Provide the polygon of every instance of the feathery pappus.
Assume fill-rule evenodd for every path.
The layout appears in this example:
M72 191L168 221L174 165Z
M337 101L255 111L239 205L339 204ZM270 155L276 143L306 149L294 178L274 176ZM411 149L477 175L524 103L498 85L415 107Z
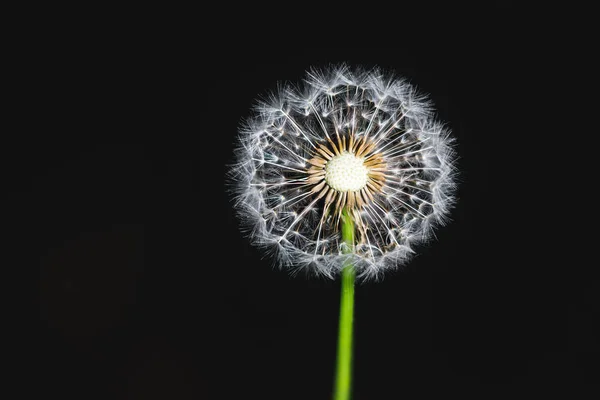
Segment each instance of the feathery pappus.
M235 153L236 161L228 172L237 211L244 229L255 244L271 251L280 266L294 272L304 269L311 274L335 278L349 261L354 266L358 279L378 279L386 271L404 265L414 254L414 246L430 239L436 226L444 224L455 201L456 176L454 142L449 130L436 120L431 102L406 80L378 68L361 69L342 64L308 71L305 80L299 85L281 85L277 91L258 101L240 129ZM340 230L342 210L347 210L355 225L355 247L351 253L345 252Z

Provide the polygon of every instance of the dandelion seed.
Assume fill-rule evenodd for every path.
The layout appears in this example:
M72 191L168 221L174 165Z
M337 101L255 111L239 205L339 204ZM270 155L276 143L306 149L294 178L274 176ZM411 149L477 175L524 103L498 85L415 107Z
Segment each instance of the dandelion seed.
M309 72L302 87L284 87L254 107L252 116L241 126L235 164L230 171L238 213L254 243L271 250L281 266L295 273L301 268L313 274L332 278L339 276L349 259L359 279L375 279L407 262L414 254L413 247L430 239L436 226L445 223L454 202L455 176L453 140L448 129L435 119L431 103L409 83L375 68L370 70L352 70L346 64ZM351 215L355 228L355 249L350 255L345 252L340 223L344 209Z

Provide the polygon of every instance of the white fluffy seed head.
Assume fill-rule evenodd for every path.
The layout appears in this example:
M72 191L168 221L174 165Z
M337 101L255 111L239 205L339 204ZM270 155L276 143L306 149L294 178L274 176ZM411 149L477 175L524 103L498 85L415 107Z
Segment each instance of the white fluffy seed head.
M378 69L352 69L345 65L309 70L302 86L280 85L278 91L257 104L240 129L235 164L229 169L229 181L242 227L255 244L267 250L281 267L295 273L302 270L312 275L335 278L350 261L361 280L381 278L385 272L406 264L415 253L415 246L431 239L436 226L446 223L455 201L456 175L453 140L447 127L435 119L432 106L428 99L403 79ZM347 255L340 234L339 211L342 206L351 208L357 222L355 251Z
M362 189L366 186L368 177L368 171L363 159L348 152L344 152L334 157L326 163L325 170L325 179L328 185L335 190L343 192L352 191L358 191Z

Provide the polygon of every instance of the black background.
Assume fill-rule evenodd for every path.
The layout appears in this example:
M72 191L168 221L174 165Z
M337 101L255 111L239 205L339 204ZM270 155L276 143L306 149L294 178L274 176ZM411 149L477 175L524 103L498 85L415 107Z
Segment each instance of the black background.
M418 257L402 270L388 274L382 282L361 284L356 290L354 399L396 399L417 391L451 394L481 387L485 393L507 387L562 385L578 387L598 382L598 279L589 272L574 272L557 251L565 229L548 222L548 216L562 212L538 194L546 181L540 166L542 142L550 137L537 123L549 110L536 106L543 101L537 60L547 44L530 19L508 2L496 2L488 8L413 12L385 25L390 31L378 32L377 18L386 20L386 9L367 16L357 9L355 17L369 22L339 21L332 14L302 20L242 18L243 24L205 12L194 22L164 15L144 22L144 15L131 14L121 20L97 22L86 30L87 20L53 28L57 35L39 39L35 64L36 84L33 100L43 109L27 118L44 126L36 136L24 134L7 157L13 170L6 182L15 217L13 250L31 262L40 287L40 348L35 354L36 383L49 395L90 399L287 398L330 399L335 359L339 282L290 275L278 270L241 236L224 181L237 130L256 97L276 87L277 81L299 81L308 67L340 62L384 68L405 77L429 95L457 139L460 175L459 199L450 224L436 231L438 240L420 249ZM563 202L560 187L547 189ZM215 16L218 28L204 28Z

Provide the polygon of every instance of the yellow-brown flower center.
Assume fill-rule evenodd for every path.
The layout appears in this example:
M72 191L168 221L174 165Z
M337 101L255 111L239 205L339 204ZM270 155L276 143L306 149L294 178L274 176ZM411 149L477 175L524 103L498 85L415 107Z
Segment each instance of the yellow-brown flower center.
M324 198L324 208L326 214L330 207L336 215L341 215L341 211L345 208L356 211L373 201L374 195L381 192L386 179L386 164L381 153L375 152L375 144L366 137L356 137L351 134L347 136L336 136L336 140L327 137L327 144L321 143L316 148L312 158L307 162L311 165L306 169L308 176L306 184L312 187L310 191L316 195L317 199Z

